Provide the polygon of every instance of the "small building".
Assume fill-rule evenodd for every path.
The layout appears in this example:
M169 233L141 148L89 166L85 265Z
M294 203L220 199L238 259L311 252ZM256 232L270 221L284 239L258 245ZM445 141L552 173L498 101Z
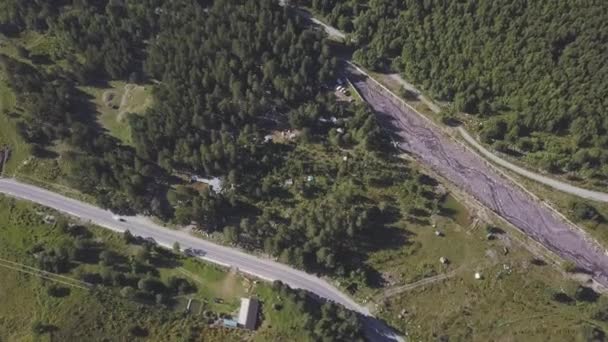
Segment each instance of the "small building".
M224 327L231 328L237 328L238 326L238 322L232 319L224 319L222 320L222 324Z
M217 193L221 192L223 188L223 183L221 179L217 177L216 177L209 179L197 175L193 175L192 177L191 175L191 182L196 182L208 184L211 188L211 189Z
M254 298L241 298L241 303L238 320L238 324L244 328L251 330L255 330L257 323L259 304L258 300Z

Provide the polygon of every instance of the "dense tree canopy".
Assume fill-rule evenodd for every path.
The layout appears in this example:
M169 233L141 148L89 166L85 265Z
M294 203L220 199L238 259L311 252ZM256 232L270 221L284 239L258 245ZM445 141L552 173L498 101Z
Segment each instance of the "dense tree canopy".
M355 0L345 1L314 0L300 1L327 16L332 23L351 32L358 47L355 60L374 69L394 68L439 99L453 101L459 110L485 117L499 116L483 125L482 138L490 143L496 140L509 141L515 151L530 154L529 160L552 172L588 170L591 176L608 178L608 116L606 112L608 91L608 34L608 7L605 2L539 1L499 1ZM551 139L542 138L537 133L550 133Z
M43 154L52 155L62 145L60 156L65 182L96 198L99 204L120 213L145 212L184 225L193 223L206 232L223 231L229 241L266 252L305 269L344 275L363 269L361 246L374 219L375 206L353 195L354 184L333 188L320 184L298 182L292 191L303 196L282 206L294 206L291 218L267 208L266 201L275 201L285 190L280 187L286 173L294 177L336 177L340 171L343 183L348 184L347 171L333 166L323 175L316 156L305 148L293 150L299 144L324 144L331 159L341 150L378 151L385 148L386 142L370 110L363 106L338 102L328 88L335 82L337 66L322 32L309 28L296 12L271 0L253 1L220 0L205 2L186 0L171 1L62 1L50 7L50 1L6 1L1 2L6 9L0 29L10 35L33 31L58 38L62 49L56 49L42 62L35 60L24 47L18 56L2 56L2 64L21 106L17 114L23 136ZM94 110L80 89L84 85L94 86L112 79L134 81L146 79L154 83L154 104L142 115L129 115L134 147L125 145L102 130L93 114ZM196 189L190 184L174 179L180 174L222 178L224 190ZM275 143L266 139L268 135L296 131L298 138L288 143Z
M312 99L319 93L321 85L331 80L335 66L320 33L305 28L293 14L284 10L274 1L216 1L209 10L196 5L179 16L172 16L169 9L161 15L171 17L160 25L160 33L150 44L146 67L149 75L162 81L156 94L158 104L143 117L133 117L134 138L139 154L166 166L208 174L225 175L231 170L250 170L262 152L262 126L273 120L284 120L290 109Z

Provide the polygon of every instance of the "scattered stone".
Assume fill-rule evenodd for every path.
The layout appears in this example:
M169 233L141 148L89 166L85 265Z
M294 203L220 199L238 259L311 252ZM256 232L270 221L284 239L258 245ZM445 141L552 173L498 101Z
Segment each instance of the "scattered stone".
M439 259L442 264L448 264L448 262L449 262L447 258L443 257L439 257L441 258Z
M482 277L480 273L478 272L476 272L474 276L476 280L480 280Z
M43 222L46 224L54 224L56 222L56 218L52 215L47 215L43 218Z

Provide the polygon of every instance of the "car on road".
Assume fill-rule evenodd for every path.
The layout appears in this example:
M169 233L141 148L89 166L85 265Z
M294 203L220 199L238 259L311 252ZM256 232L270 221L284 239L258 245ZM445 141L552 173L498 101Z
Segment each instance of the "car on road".
M124 218L117 215L113 215L113 217L112 218L117 221L122 222L126 222L126 220Z
M203 256L206 254L203 250L199 249L192 248L188 248L184 250L184 254L191 257L194 256Z

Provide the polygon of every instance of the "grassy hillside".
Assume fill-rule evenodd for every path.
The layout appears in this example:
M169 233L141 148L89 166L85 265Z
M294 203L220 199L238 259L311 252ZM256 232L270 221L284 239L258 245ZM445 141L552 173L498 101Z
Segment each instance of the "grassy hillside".
M396 222L406 240L402 247L382 250L372 254L368 262L382 275L383 287L362 287L353 293L394 327L409 335L413 340L490 341L591 341L593 336L604 336L608 323L604 313L608 311L608 298L595 292L590 284L579 281L552 264L551 259L527 239L511 229L503 229L498 221L488 226L488 218L472 207L464 212L453 211L449 217L439 216L433 221L436 228ZM469 217L470 221L456 220L463 217ZM477 272L481 275L481 279L474 279ZM446 257L445 265L439 260Z

